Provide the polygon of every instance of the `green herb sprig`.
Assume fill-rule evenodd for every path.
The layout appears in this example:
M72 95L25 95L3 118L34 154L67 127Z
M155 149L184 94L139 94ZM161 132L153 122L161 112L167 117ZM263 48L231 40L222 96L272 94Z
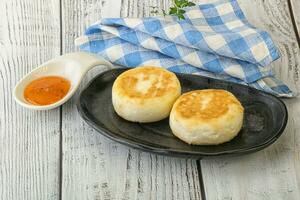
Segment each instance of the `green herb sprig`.
M173 0L173 6L170 7L168 13L166 10L162 9L162 13L164 16L169 15L177 16L179 20L180 19L185 19L184 15L183 15L186 11L183 9L187 7L195 6L195 3L191 2L188 0ZM158 8L153 6L151 6L152 10L151 13L154 14L159 14Z
M173 5L171 8L170 6L169 15L174 15L178 17L178 19L185 19L184 15L183 15L186 11L182 8L188 7L195 6L195 3L191 2L187 0L173 0ZM163 13L167 13L165 12L163 11Z

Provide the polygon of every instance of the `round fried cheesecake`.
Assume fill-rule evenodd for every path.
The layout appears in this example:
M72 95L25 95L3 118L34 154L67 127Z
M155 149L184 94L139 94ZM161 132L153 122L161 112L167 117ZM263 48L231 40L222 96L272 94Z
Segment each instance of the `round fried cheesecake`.
M181 95L181 88L180 83L175 74L162 68L154 67L138 67L126 71L118 76L113 85L112 92L112 100L114 109L119 116L129 121L136 122L153 122L161 120L168 116L176 99Z
M244 109L238 99L231 93L225 90L209 89L204 90L197 90L185 93L177 99L171 111L169 121L171 129L174 135L188 144L203 145L217 145L231 140L238 134L242 126L243 121Z

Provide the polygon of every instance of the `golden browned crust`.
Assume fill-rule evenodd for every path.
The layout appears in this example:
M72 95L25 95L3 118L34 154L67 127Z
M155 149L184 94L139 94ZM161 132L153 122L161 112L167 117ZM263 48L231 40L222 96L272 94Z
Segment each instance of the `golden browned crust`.
M186 93L179 97L174 108L177 114L184 118L191 118L205 121L210 119L217 118L227 113L229 106L234 104L238 106L238 107L243 113L243 107L236 97L231 93L225 90L211 89L204 90L197 90Z
M129 70L123 73L117 78L115 86L122 95L127 96L131 98L135 98L144 99L158 97L162 96L168 92L172 92L177 90L179 84L180 84L175 74L166 70L162 68L154 67L150 67L140 67ZM137 89L141 87L141 90Z

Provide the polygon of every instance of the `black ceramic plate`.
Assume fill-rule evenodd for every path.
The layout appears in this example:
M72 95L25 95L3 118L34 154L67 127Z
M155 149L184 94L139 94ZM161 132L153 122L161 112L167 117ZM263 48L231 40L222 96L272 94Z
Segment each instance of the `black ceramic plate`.
M175 156L204 157L226 155L236 155L258 151L273 143L281 134L286 126L287 118L287 111L283 102L275 96L241 85L194 75L182 74L176 74L181 83L183 92L199 89L213 88L218 89L224 89L233 93L241 102L245 109L245 115L242 129L238 135L231 141L220 145L212 146L201 146L189 145L176 138L172 133L169 127L168 119L153 123L133 123L120 118L114 111L111 99L111 91L112 85L117 76L127 69L114 69L98 75L90 83L80 94L77 105L80 114L86 122L100 133L116 141L129 146L150 152Z

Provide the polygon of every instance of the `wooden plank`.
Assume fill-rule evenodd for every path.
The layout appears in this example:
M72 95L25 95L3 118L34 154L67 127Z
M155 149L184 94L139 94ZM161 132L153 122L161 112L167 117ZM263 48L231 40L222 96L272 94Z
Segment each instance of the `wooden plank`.
M62 129L63 137L63 160L62 199L200 199L200 192L196 162L194 160L164 157L138 151L124 146L107 139L87 126L83 121L77 112L75 105L76 96L68 103L63 106L63 125ZM137 3L139 1L122 1L124 4L108 4L108 0L101 4L97 4L98 1L85 1L81 0L73 1L63 1L63 29L64 41L63 46L64 53L71 51L75 51L73 42L76 37L82 34L85 28L91 23L100 19L102 15L111 18L109 10L114 10L113 16L118 9L122 16L141 16L149 14L149 4L154 4L161 1L144 1ZM90 73L82 85L85 85L88 80L100 71L96 69Z
M300 37L300 14L299 10L300 6L300 1L298 0L288 0L290 9L291 17L294 18L294 24L296 27L296 29L298 34L298 38L300 41L299 35Z
M300 123L300 103L299 99L295 99L285 100L289 113L289 119L287 127L282 136L273 145L262 151L249 155L241 157L206 160L201 161L205 190L207 199L300 199ZM299 69L300 63L300 51L290 17L287 1L277 1L273 0L267 1L256 0L250 1L244 1L240 0L240 4L250 22L255 25L268 31L271 35L278 46L282 55L280 59L274 62L273 64L279 77L291 86L295 90L300 91Z
M42 0L33 1L17 0L2 0L0 3L0 101L0 198L4 200L26 199L30 200L53 199L58 199L59 195L59 109L42 112L27 110L16 104L12 97L12 90L19 79L38 65L49 59L58 55L60 51L59 46L60 42L59 33L59 1L55 0L50 1Z

